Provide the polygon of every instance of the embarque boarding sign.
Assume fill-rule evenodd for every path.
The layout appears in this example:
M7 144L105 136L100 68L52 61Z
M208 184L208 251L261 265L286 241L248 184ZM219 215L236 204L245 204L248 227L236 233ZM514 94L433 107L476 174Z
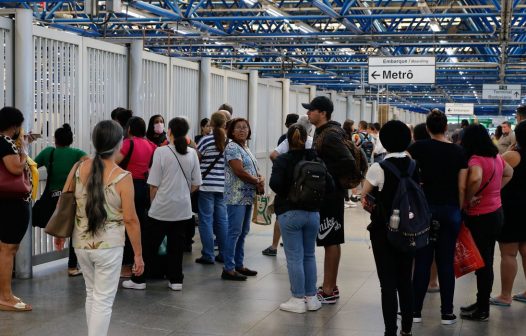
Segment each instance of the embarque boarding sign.
M435 57L423 57L417 56L415 57L369 57L368 64L368 72L369 84L435 84L435 66L436 62Z

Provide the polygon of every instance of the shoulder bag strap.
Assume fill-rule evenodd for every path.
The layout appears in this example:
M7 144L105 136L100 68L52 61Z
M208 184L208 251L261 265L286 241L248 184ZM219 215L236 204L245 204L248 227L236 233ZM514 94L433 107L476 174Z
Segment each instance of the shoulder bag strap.
M51 151L51 152L48 165L50 166L47 169L47 178L45 187L43 193L45 193L49 191L49 187L51 179L51 177L53 169L54 155L55 149L54 147Z
M493 179L496 171L496 162L494 162L498 159L496 157L494 161L493 160L494 166L494 167L492 175L490 177L480 189L476 192L474 196L478 196L479 195L483 192Z
M254 160L252 156L245 148L237 143L236 144L240 147L241 147L250 158L255 169L257 174L259 175L260 174L257 165Z
M202 179L203 179L210 173L213 168L217 163L220 159L223 154L223 151L221 151L216 157L215 159L202 174Z
M168 147L172 152L174 155L177 161L185 179L187 183L190 192L191 194L191 181L188 180L185 173L183 168L176 154L168 144Z
M122 169L126 170L131 158L134 148L134 143L133 139L130 139L130 147L128 152L119 165Z

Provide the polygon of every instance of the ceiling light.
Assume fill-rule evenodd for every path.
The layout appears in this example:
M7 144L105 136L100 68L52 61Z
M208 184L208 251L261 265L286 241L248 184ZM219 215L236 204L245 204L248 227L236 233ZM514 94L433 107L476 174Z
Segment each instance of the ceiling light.
M244 2L250 6L252 6L258 1L250 0L243 0Z

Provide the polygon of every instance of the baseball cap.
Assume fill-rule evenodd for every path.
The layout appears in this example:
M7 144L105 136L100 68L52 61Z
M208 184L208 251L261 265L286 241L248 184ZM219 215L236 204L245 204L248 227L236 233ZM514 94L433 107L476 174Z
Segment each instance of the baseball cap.
M328 98L323 96L318 96L313 99L310 103L302 103L302 105L305 109L310 110L316 110L324 111L328 113L332 113L334 108L333 105L332 101Z

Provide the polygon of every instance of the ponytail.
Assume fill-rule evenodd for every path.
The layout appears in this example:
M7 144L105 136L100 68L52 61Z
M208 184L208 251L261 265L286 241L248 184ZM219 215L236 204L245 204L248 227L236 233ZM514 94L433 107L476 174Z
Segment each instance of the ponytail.
M221 112L216 112L211 115L210 124L213 129L213 134L214 140L216 147L219 152L223 152L226 146L226 142L227 138L225 127L227 120L225 114Z
M104 167L100 153L96 153L92 163L91 171L87 183L87 195L88 195L85 208L88 219L88 226L87 233L95 234L103 225L107 218L107 213L104 206L105 200L103 185L103 179Z
M287 135L287 139L289 143L289 148L292 149L305 149L305 145L307 138L307 134L306 130L302 125L298 124L293 124L288 130Z
M172 135L175 148L178 153L183 155L188 153L188 144L186 136L189 129L189 125L186 119L181 117L176 117L176 118L171 119L168 126L170 130Z
M104 183L103 179L104 175L104 165L102 160L111 157L122 140L122 127L115 121L106 120L98 123L95 127L92 134L92 139L96 152L92 164L91 170L87 180L86 190L87 196L85 210L88 221L88 227L86 232L93 235L103 228L107 218L107 213L105 207Z
M188 144L186 136L177 136L179 137L174 137L174 145L176 149L176 151L180 154L187 154L188 150Z

